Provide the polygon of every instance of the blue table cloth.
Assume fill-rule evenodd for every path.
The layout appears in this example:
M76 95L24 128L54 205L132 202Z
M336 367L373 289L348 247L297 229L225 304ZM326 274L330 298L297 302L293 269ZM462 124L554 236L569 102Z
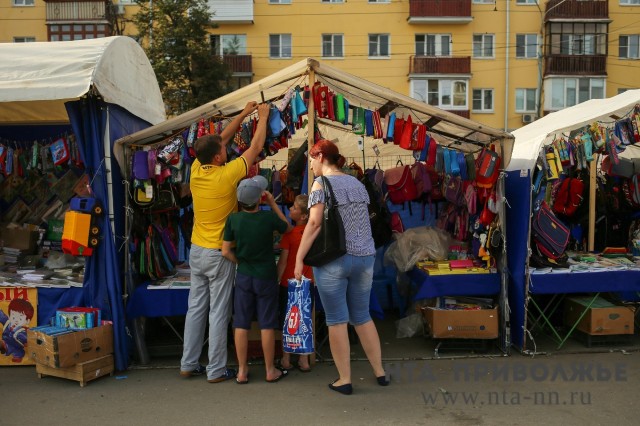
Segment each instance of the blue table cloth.
M417 301L421 299L448 296L471 296L496 295L500 293L501 283L500 274L496 273L476 274L431 275L417 267L406 273L418 289L413 299Z

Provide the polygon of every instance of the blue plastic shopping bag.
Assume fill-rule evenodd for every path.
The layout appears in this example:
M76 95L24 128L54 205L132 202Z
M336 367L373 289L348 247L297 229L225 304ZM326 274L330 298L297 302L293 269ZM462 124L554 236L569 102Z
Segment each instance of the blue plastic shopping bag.
M310 354L314 352L314 343L312 327L312 303L311 280L303 276L300 281L293 278L288 280L288 297L287 312L283 329L283 348L284 352L298 354Z

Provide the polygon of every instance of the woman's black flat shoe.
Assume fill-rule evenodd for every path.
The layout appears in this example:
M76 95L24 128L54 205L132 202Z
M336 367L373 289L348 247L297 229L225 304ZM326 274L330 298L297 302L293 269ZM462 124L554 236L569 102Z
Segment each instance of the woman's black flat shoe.
M386 374L382 376L376 377L377 383L381 386L387 386L391 383L390 382L386 377Z
M346 395L351 395L353 391L352 384L347 384L336 386L334 384L337 380L328 385L328 387L332 390L340 393Z

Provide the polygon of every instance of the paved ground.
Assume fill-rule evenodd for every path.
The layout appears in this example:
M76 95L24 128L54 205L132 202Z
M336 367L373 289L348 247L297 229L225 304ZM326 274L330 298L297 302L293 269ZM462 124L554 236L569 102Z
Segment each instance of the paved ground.
M178 359L165 360L163 367L138 368L94 381L81 389L76 382L50 377L38 379L34 367L8 367L0 369L0 392L3 396L0 411L0 426L20 426L28 424L55 425L169 425L270 424L439 425L586 425L637 424L640 414L638 395L640 385L640 352L617 352L608 353L558 354L531 358L517 354L507 357L496 356L480 358L436 359L413 361L397 361L386 366L392 377L392 385L385 388L377 385L365 361L354 362L354 395L344 396L331 391L326 386L337 374L329 362L317 364L310 375L294 371L279 383L265 384L262 365L252 365L249 385L239 386L232 382L210 384L202 377L183 379L178 376Z

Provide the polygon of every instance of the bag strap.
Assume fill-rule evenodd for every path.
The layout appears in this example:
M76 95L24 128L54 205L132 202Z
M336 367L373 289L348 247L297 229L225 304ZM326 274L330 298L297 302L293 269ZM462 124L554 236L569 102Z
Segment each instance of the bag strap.
M331 203L331 207L336 206L337 206L337 202L334 195L331 184L330 185L329 179L324 176L321 176L323 187L325 194L325 202L329 208L329 203L326 203L329 199ZM327 198L327 193L329 194L329 198Z

